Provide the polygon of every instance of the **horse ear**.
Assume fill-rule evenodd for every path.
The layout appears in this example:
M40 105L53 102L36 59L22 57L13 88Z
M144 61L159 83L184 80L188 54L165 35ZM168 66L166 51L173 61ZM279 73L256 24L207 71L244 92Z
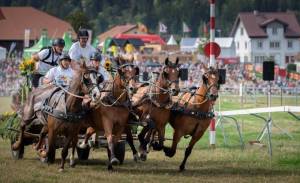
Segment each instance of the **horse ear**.
M118 67L119 65L120 67L120 57L116 57L115 60L115 61Z
M81 59L80 62L80 68L82 69L86 68L86 64L85 60Z
M175 64L178 65L179 63L179 58L177 56Z
M123 76L123 72L121 68L118 68L118 72L120 76Z
M165 60L165 65L168 65L169 64L169 60L168 56Z

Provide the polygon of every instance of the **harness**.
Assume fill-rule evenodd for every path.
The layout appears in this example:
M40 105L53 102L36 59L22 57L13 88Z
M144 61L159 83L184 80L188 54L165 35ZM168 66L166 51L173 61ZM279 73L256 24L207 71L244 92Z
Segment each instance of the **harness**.
M44 100L41 110L45 114L44 117L45 117L48 115L52 116L58 119L68 122L76 123L85 117L87 113L87 111L83 110L79 112L76 113L72 112L68 112L66 108L63 110L58 110L56 109L60 101L66 102L65 100L66 92L59 87L49 96L49 97ZM54 98L55 102L54 100L53 105L49 105L51 99L53 99L55 93L57 97ZM67 106L65 105L64 105L65 107Z
M40 61L46 64L53 66L57 66L58 65L57 62L59 58L58 56L56 60L54 60L54 52L53 52L51 47L47 47L49 48L44 48L49 50L49 52L46 57L41 60ZM51 54L52 56L51 62L46 62L46 61L50 56Z

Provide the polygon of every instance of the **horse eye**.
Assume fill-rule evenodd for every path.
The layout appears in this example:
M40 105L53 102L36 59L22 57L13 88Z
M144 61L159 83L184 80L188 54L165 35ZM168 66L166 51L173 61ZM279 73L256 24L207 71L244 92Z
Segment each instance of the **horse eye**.
M85 79L88 79L89 78L89 74L85 73L84 76Z

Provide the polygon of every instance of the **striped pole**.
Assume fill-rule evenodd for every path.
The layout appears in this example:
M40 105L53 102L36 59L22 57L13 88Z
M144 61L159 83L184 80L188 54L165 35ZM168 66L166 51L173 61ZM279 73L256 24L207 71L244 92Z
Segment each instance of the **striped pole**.
M209 0L210 2L210 42L213 43L215 40L215 0ZM214 117L211 121L210 126L210 143L211 147L215 147L215 138L216 134L215 127L215 121ZM216 63L215 59L214 50L213 44L211 44L210 45L210 59L209 66L211 67L215 67Z

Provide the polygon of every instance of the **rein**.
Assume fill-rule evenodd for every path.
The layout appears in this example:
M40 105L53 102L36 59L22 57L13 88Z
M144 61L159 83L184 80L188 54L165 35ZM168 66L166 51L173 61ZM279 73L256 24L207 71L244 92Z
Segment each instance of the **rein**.
M68 94L74 97L82 99L92 99L88 96L81 96L70 92L60 85L57 85L58 87Z

